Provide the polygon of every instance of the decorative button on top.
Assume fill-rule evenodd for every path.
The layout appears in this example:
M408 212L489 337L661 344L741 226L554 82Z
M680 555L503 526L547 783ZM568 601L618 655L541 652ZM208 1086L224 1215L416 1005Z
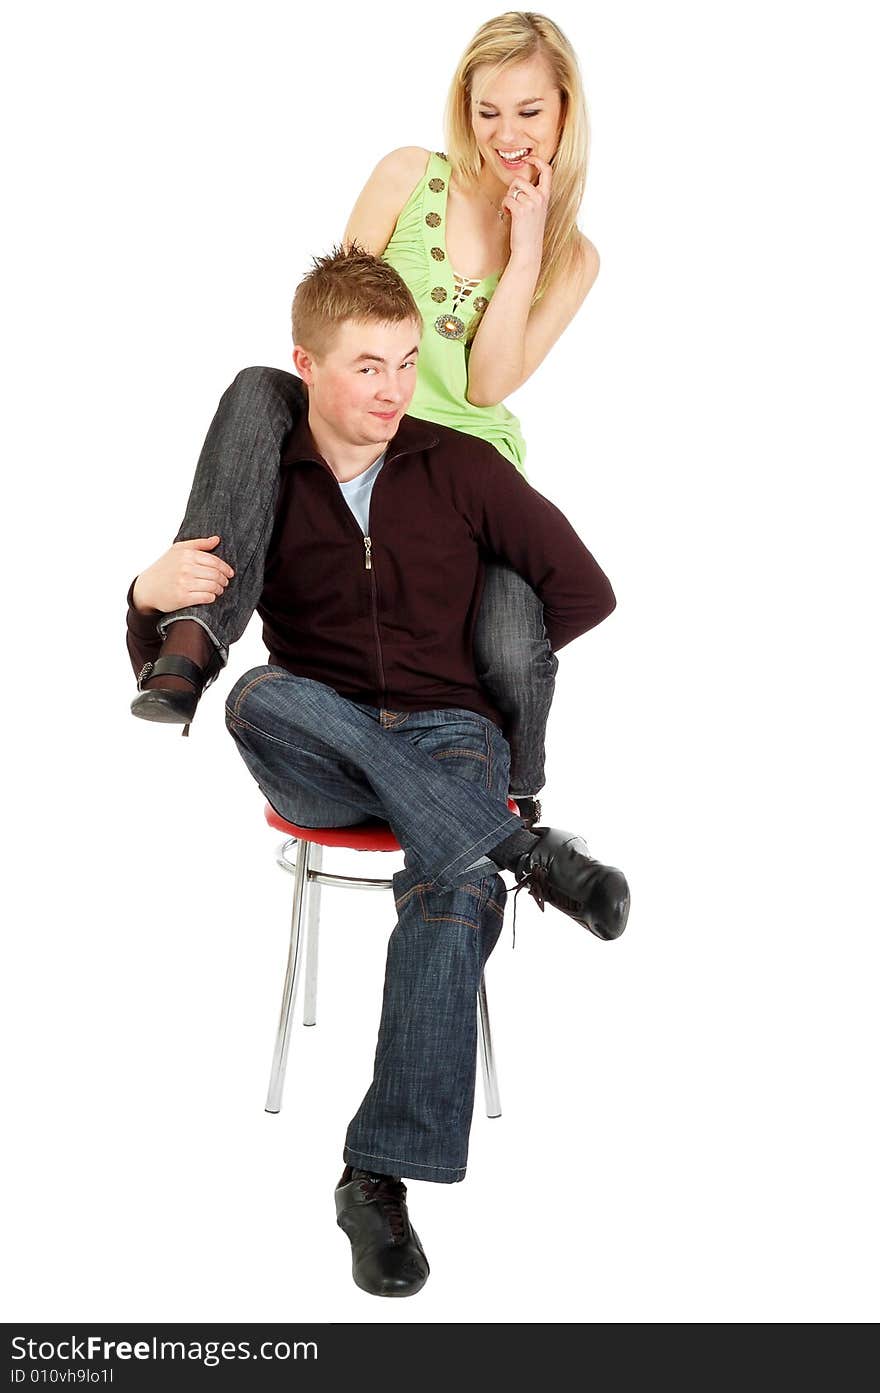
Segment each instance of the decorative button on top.
M489 302L487 298L480 296L474 299L473 306L475 313L482 313L486 308Z
M441 336L450 340L459 340L465 335L466 327L463 321L456 316L452 315L445 316L441 315L434 323L434 327Z
M440 215L435 212L429 212L426 216L425 221L428 226L432 228L438 227L442 221Z
M431 297L435 302L440 303L444 302L447 298L447 292L445 288L441 287L434 287L431 292Z
M429 189L433 192L437 193L442 192L445 188L445 180L438 178L434 178L429 181Z
M431 247L431 256L436 261L441 262L445 260L445 253L440 247Z

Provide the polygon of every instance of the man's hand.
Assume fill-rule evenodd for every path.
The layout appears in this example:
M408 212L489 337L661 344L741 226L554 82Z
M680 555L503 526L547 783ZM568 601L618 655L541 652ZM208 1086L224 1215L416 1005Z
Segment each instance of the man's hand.
M225 589L235 572L221 557L210 554L220 542L220 536L215 536L175 542L157 561L138 576L132 592L135 610L143 614L158 612L169 613L189 606L212 603Z

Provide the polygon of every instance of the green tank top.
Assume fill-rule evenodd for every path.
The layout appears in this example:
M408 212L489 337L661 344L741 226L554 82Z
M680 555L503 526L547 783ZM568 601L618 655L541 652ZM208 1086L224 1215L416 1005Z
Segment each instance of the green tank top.
M420 346L417 385L408 414L464 432L489 442L524 474L525 444L518 419L502 404L476 407L467 401L467 367L470 343L500 278L498 273L477 282L456 276L447 256L445 234L446 208L451 166L442 154L431 155L424 175L401 212L383 258L398 271L413 294L425 324Z

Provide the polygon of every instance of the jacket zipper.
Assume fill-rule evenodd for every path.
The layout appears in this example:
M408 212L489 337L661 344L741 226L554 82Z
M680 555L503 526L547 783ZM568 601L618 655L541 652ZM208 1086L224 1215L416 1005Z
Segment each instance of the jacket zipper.
M380 705L383 709L386 704L387 688L378 622L378 601L376 581L372 563L372 538L368 535L364 535L365 555L365 569L370 572L370 580L372 615L372 620L381 690L381 700Z
M372 558L372 538L369 533L363 536L365 554L364 569L370 573L371 607L372 624L376 649L378 671L381 687L381 707L385 707L387 696L387 686L378 621L378 599L376 582ZM380 475L384 474L390 462L415 452L415 448L398 453L390 458L386 457L386 463ZM351 520L353 526L358 527L344 499L341 504ZM330 475L335 479L332 472L324 461L319 461Z

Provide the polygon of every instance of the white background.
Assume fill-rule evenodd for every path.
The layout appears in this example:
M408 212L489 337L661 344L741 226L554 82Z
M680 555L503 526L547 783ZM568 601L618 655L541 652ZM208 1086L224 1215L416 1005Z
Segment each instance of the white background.
M558 914L521 903L514 953L508 926L488 971L504 1116L487 1122L478 1093L467 1181L454 1187L411 1184L411 1209L433 1269L418 1300L382 1303L356 1290L332 1205L345 1127L370 1077L391 898L326 892L318 1029L295 1032L283 1113L262 1112L286 953L290 879L276 869L260 797L223 726L223 694L264 652L255 622L201 707L191 737L131 719L123 602L129 579L169 545L182 515L194 463L218 396L242 365L289 365L288 301L312 254L329 249L375 160L400 143L443 148L441 112L453 66L484 12L461 0L442 4L92 3L21 8L3 39L5 496L5 879L5 1320L644 1321L876 1319L876 807L873 561L877 332L876 118L868 4L555 2L552 12L579 50L593 117L593 157L581 225L601 251L602 273L577 322L513 404L525 424L531 481L566 510L613 580L620 604L612 619L563 654L551 736L546 816L628 871L635 905L625 938L606 946Z

